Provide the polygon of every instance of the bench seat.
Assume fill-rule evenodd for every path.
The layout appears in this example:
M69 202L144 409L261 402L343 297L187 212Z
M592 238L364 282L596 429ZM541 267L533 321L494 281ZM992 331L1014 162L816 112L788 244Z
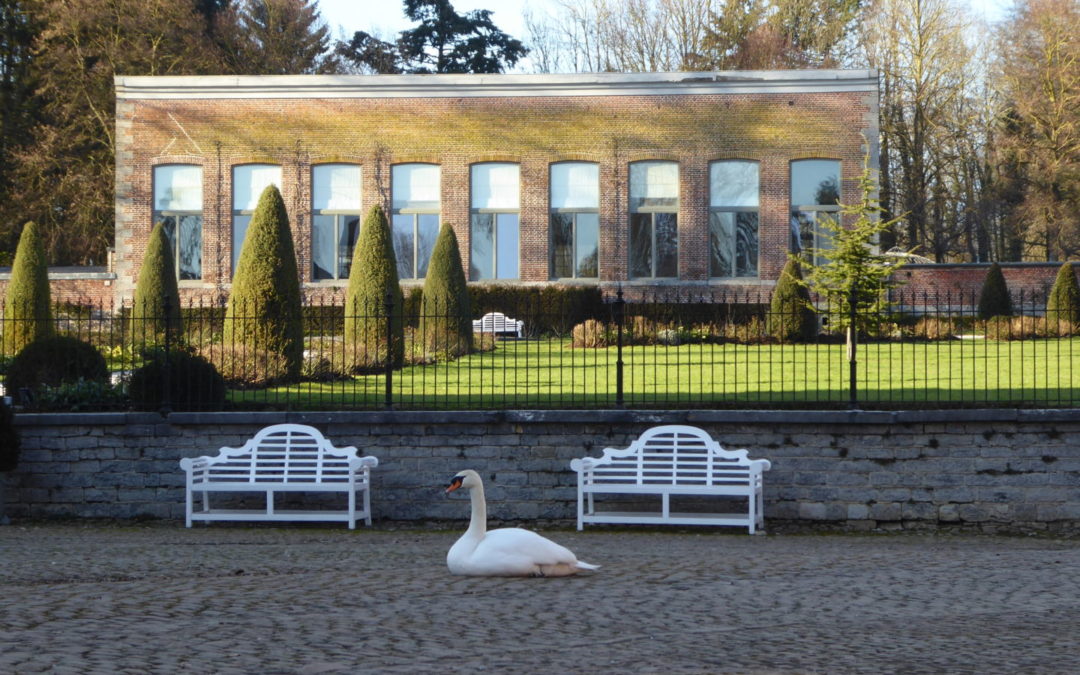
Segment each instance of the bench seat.
M358 457L356 447L335 448L315 427L296 424L279 424L264 428L239 448L222 447L218 455L182 459L179 464L186 473L186 526L191 528L193 521L313 521L346 522L351 530L359 518L371 525L370 492L370 471L379 464L374 456ZM280 492L342 493L347 497L347 508L340 510L275 509L274 496ZM209 493L261 493L266 501L264 509L233 509L211 508ZM194 495L201 494L202 508L195 510ZM357 494L361 496L361 506L357 507Z
M684 425L665 425L648 429L626 449L606 448L600 458L588 457L572 460L571 467L578 475L577 529L582 530L585 523L707 525L747 527L751 535L764 526L763 473L772 466L766 459L748 459L746 450L726 451L702 429ZM671 496L722 497L746 502L746 510L735 513L719 512L679 512L671 510ZM652 512L597 510L594 495L660 496L660 509Z

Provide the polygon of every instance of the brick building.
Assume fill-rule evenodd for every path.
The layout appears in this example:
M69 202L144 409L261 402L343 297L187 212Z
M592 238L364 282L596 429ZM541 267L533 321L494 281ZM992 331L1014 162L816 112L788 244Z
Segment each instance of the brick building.
M226 292L251 210L262 188L274 182L282 191L295 235L301 278L308 296L327 296L344 287L360 220L372 205L381 204L391 216L400 276L405 284L420 283L439 223L455 227L470 282L485 283L622 285L623 289L692 286L698 291L770 290L792 246L814 246L818 222L858 196L857 180L866 158L876 166L878 82L873 70L703 73L528 75L117 77L115 298L130 299L152 223L164 221L174 244L182 295L220 297Z

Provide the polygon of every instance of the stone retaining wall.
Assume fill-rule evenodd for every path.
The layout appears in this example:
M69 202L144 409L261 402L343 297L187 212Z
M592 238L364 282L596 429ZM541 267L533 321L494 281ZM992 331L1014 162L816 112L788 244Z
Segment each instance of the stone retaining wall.
M605 446L624 447L645 428L662 423L687 423L705 428L727 448L748 448L751 456L768 458L774 466L765 476L766 516L771 521L812 521L850 528L932 527L955 523L987 530L1080 531L1080 411L988 410L982 411L876 412L583 411L280 413L173 414L166 421L154 414L17 415L24 447L19 469L4 476L7 514L14 518L93 517L183 519L183 476L177 462L182 457L216 453L218 447L240 445L262 426L286 421L313 424L338 445L354 445L381 460L373 475L372 506L376 520L417 521L467 518L467 505L445 497L442 490L452 475L465 467L479 470L488 482L489 516L495 520L565 520L574 518L576 491L569 460L588 454L599 455Z

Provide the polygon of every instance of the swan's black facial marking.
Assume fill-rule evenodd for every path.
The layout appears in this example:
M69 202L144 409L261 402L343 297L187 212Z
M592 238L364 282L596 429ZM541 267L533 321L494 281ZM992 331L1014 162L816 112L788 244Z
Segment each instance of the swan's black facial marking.
M444 492L448 493L453 492L461 487L463 481L463 477L459 476L455 476L452 480Z

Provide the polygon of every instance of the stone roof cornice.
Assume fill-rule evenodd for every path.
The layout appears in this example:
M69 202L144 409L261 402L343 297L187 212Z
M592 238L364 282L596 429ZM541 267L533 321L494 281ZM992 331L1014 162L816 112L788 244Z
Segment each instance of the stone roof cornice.
M328 75L236 76L115 76L115 90L118 100L162 99L271 99L294 98L436 98L691 95L726 94L863 92L877 91L878 73L873 70L789 70L785 71L731 71L663 73L603 73L543 75L504 74L488 75Z

